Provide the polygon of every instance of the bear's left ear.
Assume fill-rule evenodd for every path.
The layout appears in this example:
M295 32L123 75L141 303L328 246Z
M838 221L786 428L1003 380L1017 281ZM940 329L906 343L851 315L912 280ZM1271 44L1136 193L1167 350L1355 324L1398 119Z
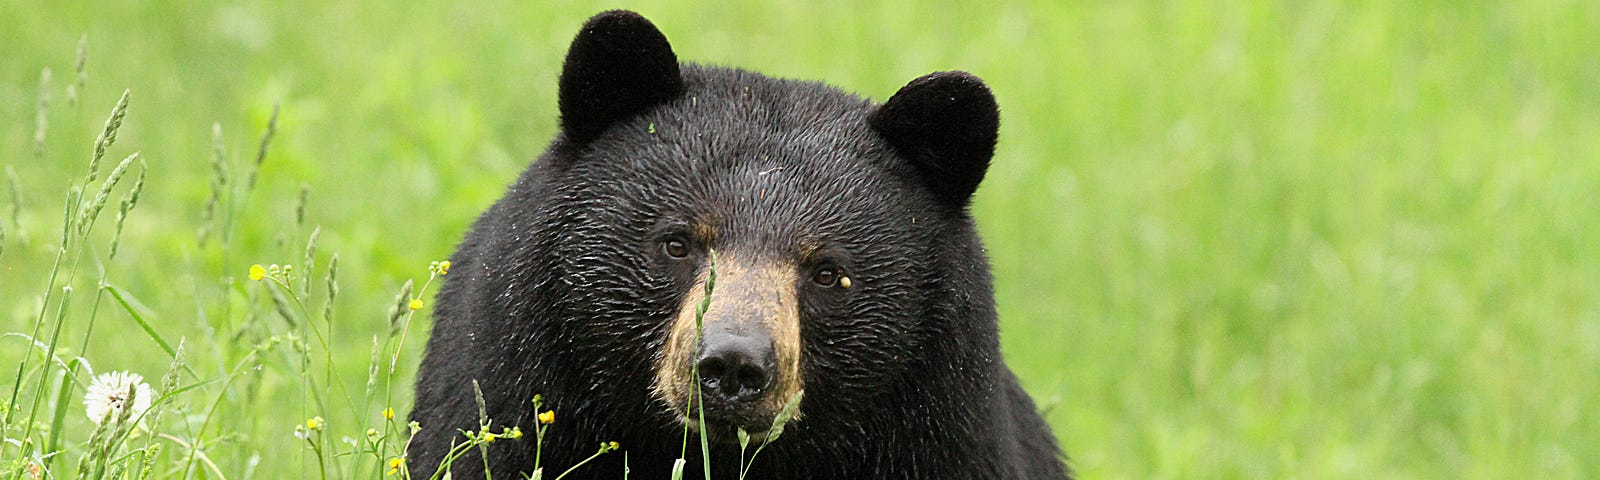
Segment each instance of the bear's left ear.
M588 20L572 43L565 61L559 83L559 103L562 129L569 141L584 145L597 137L616 121L673 98L682 92L683 84L677 59L664 35L648 20L633 11L613 10L598 14Z
M925 182L941 200L957 208L965 207L987 171L996 144L999 121L998 107L992 94L982 80L965 72L952 71L932 73L911 81L868 116L869 125L913 163Z

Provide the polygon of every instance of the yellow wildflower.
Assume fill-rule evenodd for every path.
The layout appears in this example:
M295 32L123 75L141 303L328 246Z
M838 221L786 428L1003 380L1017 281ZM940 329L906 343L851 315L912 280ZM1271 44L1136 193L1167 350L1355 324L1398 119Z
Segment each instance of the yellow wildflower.
M538 414L538 419L540 423L545 424L552 424L555 420L555 415L553 410L549 410L542 413Z
M485 432L484 436L483 434L484 443L493 443L499 436L492 432Z
M253 264L249 269L249 278L254 281L260 281L265 277L266 271L262 265L258 264Z
M412 299L409 303L409 308L412 310L418 310L424 307L424 302L420 299Z
M399 457L395 457L388 460L389 471L386 473L391 475L398 473L401 468L405 465L404 459Z
M439 275L446 275L451 265L451 261L445 260L447 261L440 261L438 271Z
M385 408L381 413L383 417L387 420L392 420L395 416L395 411L391 408Z
M311 418L306 421L306 429L313 431L317 431L322 429L325 423L324 419L320 416L316 416Z

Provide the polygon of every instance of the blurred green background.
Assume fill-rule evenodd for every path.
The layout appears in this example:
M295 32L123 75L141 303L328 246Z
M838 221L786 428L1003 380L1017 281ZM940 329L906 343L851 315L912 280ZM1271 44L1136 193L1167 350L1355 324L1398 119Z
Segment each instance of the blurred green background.
M992 256L1007 360L1042 405L1076 468L1087 478L1592 478L1600 476L1600 64L1600 4L1591 0L1431 1L780 2L639 2L629 5L552 2L0 2L0 163L19 177L20 215L1 187L0 333L31 330L59 236L63 194L82 179L94 136L124 87L133 91L131 108L108 164L139 149L151 176L114 261L81 265L71 318L87 317L98 271L146 305L161 336L188 338L196 371L220 376L226 354L209 353L227 303L251 302L240 284L250 263L298 263L311 226L321 225L320 255L341 254L333 361L353 388L361 388L373 335L381 334L397 286L449 255L467 225L543 149L556 130L555 83L567 44L585 17L607 8L631 7L659 24L683 60L743 67L776 76L823 81L882 101L911 78L936 70L965 69L989 81L1004 111L998 155L973 207ZM292 374L258 381L269 400L241 413L231 459L266 455L263 465L224 464L231 477L303 475L303 450L290 433L303 412ZM210 190L213 121L221 125L236 182L244 175L275 103L283 110L255 192L241 205L229 248L196 246L202 207ZM87 351L75 351L88 326L69 320L62 345L100 370L129 369L158 378L169 360L126 315L102 303ZM42 68L52 69L45 156L34 155L35 107ZM76 107L65 98L80 35L88 37L87 85ZM22 343L0 338L0 379L9 394ZM408 337L399 386L408 384L426 332ZM294 209L303 184L309 189L305 227L296 227Z

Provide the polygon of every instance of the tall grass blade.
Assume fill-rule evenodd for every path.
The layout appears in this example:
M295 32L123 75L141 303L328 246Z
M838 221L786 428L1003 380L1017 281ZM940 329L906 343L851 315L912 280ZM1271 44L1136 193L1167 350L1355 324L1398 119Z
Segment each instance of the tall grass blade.
M703 471L705 480L711 480L710 460L707 426L705 418L703 395L698 369L698 361L692 368L692 379L695 389L695 409L698 415L699 427L699 438L702 454ZM704 297L697 307L696 316L696 332L694 352L700 352L700 343L703 333L703 320L711 302L716 280L716 253L711 249L708 253L708 273L704 291Z
M44 390L50 376L49 359L55 357L60 334L65 322L67 309L69 305L73 290L70 286L64 286L57 311L54 328L50 339L46 345L45 363L42 368L26 422L24 428L24 432L21 438L25 441L31 439L39 407L44 395Z
M65 230L70 229L72 205L76 202L76 186L68 192L63 214L64 228L61 245L57 250L43 297L39 302L38 311L31 332L26 336L32 341L36 341L45 321L48 305L53 294L62 259L67 253L67 243L68 236ZM8 429L19 410L18 401L23 381L31 355L25 353L18 364L17 372L12 383L12 391L4 409L4 419L0 423L0 430ZM43 361L49 362L48 355ZM22 441L26 441L28 437L24 436Z
M76 380L74 376L79 366L87 363L80 357L75 357L62 371L58 381L58 387L54 402L54 409L52 413L50 423L51 427L45 445L44 451L49 452L59 451L65 429L63 428L68 408L74 403L71 398L74 384ZM47 457L46 469L54 457Z
M105 291L111 294L113 298L146 334L152 340L171 358L175 358L177 354L176 350L158 333L146 318L142 311L150 310L132 296L124 293L120 288L110 284L100 286Z

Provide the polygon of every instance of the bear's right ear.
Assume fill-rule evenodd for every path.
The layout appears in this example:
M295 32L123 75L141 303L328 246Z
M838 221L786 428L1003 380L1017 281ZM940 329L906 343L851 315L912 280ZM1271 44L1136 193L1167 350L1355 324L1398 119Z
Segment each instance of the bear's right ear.
M595 15L587 21L572 43L565 61L559 83L559 104L562 130L568 140L580 145L590 142L616 121L673 98L682 93L683 83L676 57L664 35L648 20L634 12L622 10L611 10Z

